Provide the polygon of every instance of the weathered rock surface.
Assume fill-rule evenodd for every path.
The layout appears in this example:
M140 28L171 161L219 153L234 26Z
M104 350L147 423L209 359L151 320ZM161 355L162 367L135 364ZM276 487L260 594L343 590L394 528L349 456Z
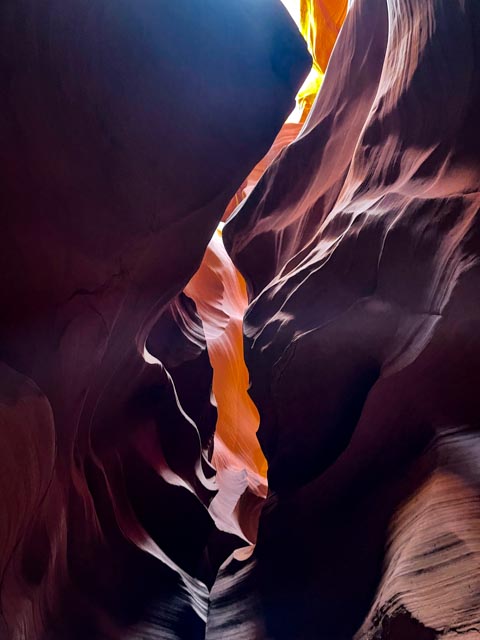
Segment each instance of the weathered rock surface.
M308 40L323 85L304 125L283 124L310 64L305 45L278 0L160 2L156 0L4 0L0 6L0 67L5 84L0 103L2 194L0 353L0 640L102 640L158 638L177 640L472 640L480 636L480 299L480 126L480 9L477 0L355 0L334 46L346 9L346 1L301 0L313 28ZM230 215L222 233L216 225Z
M479 5L471 0L355 0L333 51L322 88L299 138L279 155L223 230L226 248L247 282L250 303L245 319L245 355L251 378L250 393L260 412L259 439L268 461L271 495L262 513L256 549L239 579L238 594L255 601L261 638L341 639L450 637L479 633L480 607L478 569L480 545L478 455L480 360L480 221L480 130ZM234 598L216 590L219 603Z
M207 453L216 419L209 402L211 375L200 322L194 308L179 294L197 268L226 206L250 170L264 156L293 105L294 96L310 65L306 47L279 1L273 0L160 2L152 0L95 0L85 3L68 0L4 0L0 6L0 66L3 82L0 111L2 192L0 355L1 493L0 544L1 608L0 637L12 640L163 637L185 639L203 637L208 600L206 548L215 526L207 508L218 489ZM205 376L193 394L187 381L199 373ZM184 353L192 338L197 348ZM168 366L179 383L176 391Z

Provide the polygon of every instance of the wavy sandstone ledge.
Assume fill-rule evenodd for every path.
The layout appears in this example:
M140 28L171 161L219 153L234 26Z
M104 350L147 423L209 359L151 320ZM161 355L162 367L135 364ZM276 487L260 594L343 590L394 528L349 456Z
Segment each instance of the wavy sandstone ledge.
M193 306L179 294L195 272L230 199L254 165L264 156L293 105L294 95L310 65L306 46L280 3L275 1L179 2L93 0L89 4L70 0L5 0L0 7L0 55L4 89L1 100L2 217L0 295L1 402L0 549L1 602L0 637L14 640L158 637L183 639L203 637L208 606L208 589L217 567L240 541L230 534L219 535L207 508L218 490L214 470L209 461L209 445L215 421L214 408L209 405L211 369L205 354L204 330ZM201 423L198 427L182 405Z
M250 303L245 318L245 356L251 378L251 393L261 417L258 435L269 464L270 499L262 513L256 550L235 586L228 577L230 603L247 596L259 618L257 638L400 639L471 637L480 634L478 432L480 413L477 390L480 379L480 228L479 224L480 130L479 5L474 1L386 0L355 1L336 43L320 93L300 136L273 161L248 199L224 227L225 247L247 282ZM233 613L228 623L241 629L243 621ZM216 589L221 603L227 597Z

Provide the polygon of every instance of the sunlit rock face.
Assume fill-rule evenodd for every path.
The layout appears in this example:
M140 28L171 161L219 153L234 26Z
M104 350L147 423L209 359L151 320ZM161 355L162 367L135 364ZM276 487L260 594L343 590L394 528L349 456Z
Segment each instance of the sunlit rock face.
M480 626L480 437L480 303L479 230L480 134L480 8L475 0L300 0L298 17L305 43L279 0L89 0L4 0L0 5L0 58L4 81L0 111L2 186L0 362L0 640L198 640L431 640L478 637ZM286 120L296 102L302 124Z
M248 173L265 154L294 104L295 93L309 70L310 59L304 43L280 2L272 0L162 2L151 0L93 0L87 3L70 0L4 0L0 6L0 54L3 84L0 110L2 193L0 352L0 422L2 430L0 489L0 549L1 601L0 638L5 639L203 638L208 605L208 582L232 545L229 539L207 552L216 525L207 509L218 489L209 457L216 416L210 401L211 368L205 349L205 331L193 302L180 293L198 267L206 247L228 203Z
M305 120L311 109L313 103L323 81L329 60L340 30L345 20L348 4L347 0L299 0L300 29L306 41L313 60L312 68L297 96L297 102L301 110L301 122Z
M267 463L257 438L259 419L258 412L248 393L249 377L244 358L242 326L247 300L245 283L228 256L223 245L221 231L217 230L209 244L200 268L184 290L195 301L198 312L202 319L209 358L213 368L212 393L218 414L213 445L212 463L217 472L216 476L218 491L210 506L210 511L219 529L238 536L248 542L255 540L260 506L267 493Z
M480 229L479 225L480 139L479 5L474 0L355 0L334 48L321 90L299 137L276 158L249 197L226 224L223 235L227 250L246 281L250 303L244 320L245 356L251 379L250 393L261 415L258 436L269 465L270 496L261 516L256 548L249 561L236 560L222 568L213 591L209 628L215 638L245 637L287 639L367 640L478 637L480 626L478 571L480 548L478 443L480 364Z

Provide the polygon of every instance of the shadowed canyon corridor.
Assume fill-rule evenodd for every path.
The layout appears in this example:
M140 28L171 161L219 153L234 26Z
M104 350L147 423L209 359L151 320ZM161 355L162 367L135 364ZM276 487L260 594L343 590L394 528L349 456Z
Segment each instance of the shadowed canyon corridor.
M0 0L1 139L0 342L0 640L480 640L480 4L479 0L160 0L158 0Z

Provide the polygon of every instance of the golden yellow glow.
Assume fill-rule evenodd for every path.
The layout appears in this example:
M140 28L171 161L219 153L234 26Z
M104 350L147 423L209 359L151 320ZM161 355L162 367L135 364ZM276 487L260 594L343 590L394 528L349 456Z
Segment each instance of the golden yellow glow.
M347 13L348 5L348 0L281 0L284 4L294 19L307 43L308 48L313 60L312 68L304 83L300 89L296 100L297 104L296 108L289 117L288 122L304 122L309 112L322 83L329 59L339 32Z

